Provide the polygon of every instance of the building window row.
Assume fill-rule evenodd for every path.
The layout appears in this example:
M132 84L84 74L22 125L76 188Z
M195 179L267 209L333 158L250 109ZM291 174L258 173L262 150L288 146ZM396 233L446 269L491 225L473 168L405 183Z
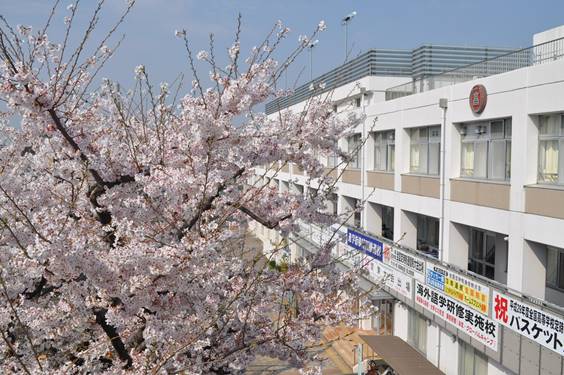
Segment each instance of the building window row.
M457 124L461 141L460 177L467 178L507 181L511 179L512 122L511 118L498 119ZM564 184L564 114L538 115L538 184ZM428 126L408 129L410 139L409 162L409 173L436 176L440 174L441 126ZM371 133L374 146L373 151L373 170L391 172L395 171L395 130L386 130ZM361 168L363 138L360 133L347 138L347 147L351 155L350 168ZM338 165L338 157L334 154L327 157L327 166L332 167Z

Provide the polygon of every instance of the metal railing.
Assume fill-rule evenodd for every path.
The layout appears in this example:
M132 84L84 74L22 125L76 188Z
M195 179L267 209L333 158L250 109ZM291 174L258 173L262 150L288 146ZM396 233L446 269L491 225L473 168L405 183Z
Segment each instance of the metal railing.
M564 37L558 39L504 54L459 68L454 69L435 75L425 76L408 83L392 87L386 90L385 95L385 100L391 100L406 96L476 79L507 72L522 68L546 63L564 58Z
M388 76L404 76L409 77L411 74L411 66L407 63L410 57L407 53L404 57L401 56L407 52L399 50L388 50L372 49L352 60L300 86L290 95L277 98L266 104L265 109L266 114L271 114L301 102L309 98L314 95L319 95L367 76L375 75Z

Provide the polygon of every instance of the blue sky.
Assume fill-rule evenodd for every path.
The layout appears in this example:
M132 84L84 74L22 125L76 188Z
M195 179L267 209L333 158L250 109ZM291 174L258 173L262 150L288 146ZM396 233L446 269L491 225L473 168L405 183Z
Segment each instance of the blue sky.
M313 55L314 75L318 75L342 63L344 52L344 31L339 19L356 9L358 14L349 26L349 45L353 57L370 48L395 48L410 49L425 43L435 44L513 47L526 47L532 44L532 34L564 23L564 0L375 0L356 1L330 0L286 0L282 1L249 0L138 0L137 5L118 33L125 34L125 41L101 75L120 81L125 87L132 84L134 67L140 64L146 65L151 76L156 82L173 80L180 71L188 73L185 52L179 39L174 37L174 30L186 28L196 51L206 48L209 32L216 35L218 54L232 42L237 12L243 13L243 51L259 43L277 19L281 20L293 31L278 55L283 56L295 46L299 35L310 33L321 19L325 20L328 28L320 37ZM0 0L0 12L13 24L28 24L38 28L46 18L52 3L48 0ZM303 68L299 83L309 79L309 56L305 54L299 57L289 73L288 81L294 82ZM125 4L125 0L108 0L102 15L102 26L115 19ZM63 1L50 33L51 40L61 40L65 7L70 1ZM82 11L77 30L86 27L87 16L95 4L95 0L82 0ZM202 72L208 72L204 66Z

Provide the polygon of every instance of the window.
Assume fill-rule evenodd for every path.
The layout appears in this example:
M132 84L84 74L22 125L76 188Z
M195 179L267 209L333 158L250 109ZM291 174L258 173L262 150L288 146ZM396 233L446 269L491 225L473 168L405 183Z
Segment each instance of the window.
M554 115L550 116L539 116L539 151L538 174L538 181L541 183L553 183L564 184L564 115Z
M328 196L327 202L326 204L327 212L335 216L337 215L337 210L338 206L337 205L337 201L338 199L337 194L333 193L329 193L331 194Z
M467 344L462 341L459 341L460 345L459 347L460 351L459 358L459 375L486 375L488 372L487 365L488 361L486 356L482 353L474 349L471 345Z
M357 210L357 211L354 212L354 219L353 221L354 227L359 228L361 228L361 212Z
M394 130L389 130L391 131L386 131L373 133L374 141L374 170L394 172L395 154L395 134Z
M460 130L462 138L461 173L461 177L483 178L497 180L509 180L510 176L511 148L511 118L499 120L480 122L462 125Z
M360 168L360 164L362 148L362 138L361 134L356 134L347 138L348 145L348 152L351 156L351 160L348 167L355 168Z
M330 154L332 155L327 156L327 167L332 168L337 166L338 164L338 156L334 153Z
M382 236L388 239L393 241L394 227L394 208L387 206L382 206Z
M495 234L472 228L470 231L470 245L468 270L491 279L495 279Z
M554 289L558 289L564 291L564 249L562 249L551 246L546 245L547 251L546 276L546 285Z
M294 193L300 196L303 196L304 194L304 187L305 186L294 183L292 183L292 189Z
M435 257L438 257L439 237L439 220L436 218L423 215L417 215L417 248L418 250L426 252Z
M359 97L357 98L355 98L355 105L356 107L360 107L361 105L361 98Z
M418 313L414 309L409 309L408 330L408 342L414 347L424 354L426 355L427 327L427 321Z
M332 168L338 166L339 162L339 158L336 152L330 152L330 154L326 156L326 163L327 167ZM337 144L335 142L334 147L337 148Z
M435 126L431 127L426 127L411 129L410 134L410 172L415 173L434 175L438 175L440 167L440 146L441 130L440 126Z

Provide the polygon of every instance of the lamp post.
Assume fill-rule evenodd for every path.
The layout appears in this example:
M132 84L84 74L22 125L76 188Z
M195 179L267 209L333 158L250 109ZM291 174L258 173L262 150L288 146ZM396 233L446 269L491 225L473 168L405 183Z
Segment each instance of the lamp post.
M445 182L446 177L445 162L446 122L446 118L448 106L448 98L439 98L439 106L442 110L441 138L440 149L440 201L441 205L440 228L439 248L440 256L439 256L441 261L445 260L444 259L444 251L445 247L444 240L444 232L445 220L444 216L445 208Z
M319 41L320 40L315 40L309 43L307 49L308 47L310 58L310 81L313 81L313 49L317 44Z
M345 62L347 61L348 57L348 23L356 16L357 12L353 11L342 19L342 24L345 28Z

